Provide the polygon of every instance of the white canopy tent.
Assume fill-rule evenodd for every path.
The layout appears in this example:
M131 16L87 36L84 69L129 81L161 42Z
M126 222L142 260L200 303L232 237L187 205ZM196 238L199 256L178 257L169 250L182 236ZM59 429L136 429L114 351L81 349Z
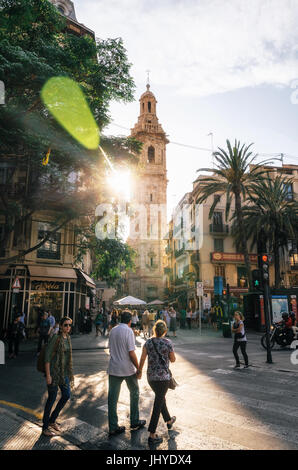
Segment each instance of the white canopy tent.
M158 300L160 299L155 299L157 300L154 300L148 303L147 305L163 305L164 303L165 302Z
M113 302L116 305L123 305L121 306L130 305L146 305L146 302L140 299L138 299L132 296L127 296L123 298Z

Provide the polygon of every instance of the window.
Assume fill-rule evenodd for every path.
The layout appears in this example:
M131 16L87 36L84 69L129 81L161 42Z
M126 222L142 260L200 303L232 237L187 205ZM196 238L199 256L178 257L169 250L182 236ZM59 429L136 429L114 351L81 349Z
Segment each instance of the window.
M224 252L224 244L223 239L214 239L214 251L217 252Z
M293 185L290 183L285 183L284 185L285 197L287 201L292 201L293 199Z
M221 276L223 279L223 286L226 287L226 283L225 270L225 266L223 265L218 265L216 266L215 267L215 276Z
M4 185L8 183L9 182L11 177L11 173L13 170L12 168L6 167L0 167L0 185Z
M151 113L151 103L149 100L148 105L148 112Z
M213 223L215 226L222 227L223 225L223 219L222 214L223 216L222 212L214 212L213 217Z
M61 233L54 233L50 238L50 239L45 242L37 251L37 258L52 259L60 259L60 251L61 237ZM46 228L43 224L38 231L38 241L41 241L47 234L50 230L49 228Z
M150 146L148 149L148 163L154 163L155 161L155 150L153 146Z
M154 201L153 200L153 194L151 192L150 197L150 202Z

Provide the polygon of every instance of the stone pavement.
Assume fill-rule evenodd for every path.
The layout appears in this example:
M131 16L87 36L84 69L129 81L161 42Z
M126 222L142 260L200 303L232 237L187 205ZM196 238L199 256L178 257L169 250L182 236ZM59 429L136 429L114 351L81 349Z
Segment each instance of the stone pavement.
M107 433L76 418L65 419L61 424L63 431L63 435L49 439L41 435L41 420L27 413L25 409L16 409L0 399L0 450L60 450L115 449L115 443L107 438ZM248 349L252 369L268 371L271 369L282 372L298 373L298 365L292 364L290 360L291 351L281 351L277 349L272 351L273 364L266 364L266 352L260 346L260 333L248 332ZM214 346L214 354L218 344L225 345L229 348L232 344L232 338L223 338L221 331L214 331L203 327L201 336L198 329L186 330L178 330L177 335L173 342L180 352L190 344L192 348L197 344L208 344ZM108 349L108 337L95 337L94 331L89 334L72 336L73 350L85 350ZM128 433L112 439L117 441L116 449L124 450L133 449L140 450L146 448L147 432L139 432L135 433ZM21 351L36 352L37 339L22 342ZM173 434L166 443L168 449L175 448L175 435ZM136 342L139 352L144 341L143 337L137 337ZM224 448L224 444L219 440L213 443L213 448ZM204 448L204 436L198 444L198 435L193 446L200 444L199 448ZM194 437L190 434L188 438L190 443ZM152 399L151 395L147 397L151 404Z

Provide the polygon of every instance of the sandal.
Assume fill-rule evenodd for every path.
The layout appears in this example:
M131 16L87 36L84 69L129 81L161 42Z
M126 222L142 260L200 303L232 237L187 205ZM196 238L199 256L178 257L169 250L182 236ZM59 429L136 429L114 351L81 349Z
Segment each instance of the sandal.
M176 420L176 418L174 415L171 419L171 423L167 423L167 427L169 430L173 428L172 427Z
M61 430L58 424L56 423L50 423L49 426L51 428L58 432L61 432Z
M46 429L42 431L42 435L49 437L53 437L55 436L55 432L54 434L50 429Z

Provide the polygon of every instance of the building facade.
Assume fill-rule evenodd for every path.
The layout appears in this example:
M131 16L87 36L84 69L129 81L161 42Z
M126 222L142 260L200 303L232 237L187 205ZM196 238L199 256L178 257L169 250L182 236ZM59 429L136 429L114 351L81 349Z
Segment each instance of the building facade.
M131 132L131 136L142 142L143 146L138 165L134 178L131 201L130 235L127 242L137 253L135 272L128 272L126 280L126 289L128 294L149 302L158 298L162 300L164 296L164 254L165 243L164 238L167 229L166 220L166 210L167 200L166 196L167 186L166 151L167 137L157 118L156 109L157 101L148 84L146 92L140 97L140 114L137 122Z
M194 181L192 193L186 193L173 212L173 217L168 227L168 235L166 251L167 263L165 268L166 282L166 287L171 297L179 300L179 294L185 290L187 294L187 303L194 308L198 308L198 300L194 281L203 281L204 290L203 307L210 304L215 292L214 279L221 276L224 288L229 284L231 296L240 298L248 292L248 282L243 255L235 250L234 239L231 234L231 222L225 220L226 196L220 193L212 195L202 204L197 203L200 185L200 176ZM282 286L288 288L298 288L298 239L288 240L288 248L280 252ZM295 198L298 192L298 165L282 165L282 167L266 167L272 179L280 175L290 178L287 186L289 200ZM259 268L256 247L254 251L249 253L252 270ZM274 286L274 263L270 267L270 285ZM216 197L217 203L212 219L209 219L209 211L214 202ZM232 205L231 210L232 217L234 209ZM247 245L250 247L250 240Z

